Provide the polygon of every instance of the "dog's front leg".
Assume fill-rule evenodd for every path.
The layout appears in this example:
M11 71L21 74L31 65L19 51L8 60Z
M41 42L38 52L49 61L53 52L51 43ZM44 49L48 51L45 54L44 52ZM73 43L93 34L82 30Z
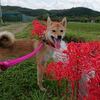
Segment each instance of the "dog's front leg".
M43 63L42 65L41 63L37 65L37 83L41 91L46 91L46 89L44 88L42 83L44 74L45 66L44 68Z

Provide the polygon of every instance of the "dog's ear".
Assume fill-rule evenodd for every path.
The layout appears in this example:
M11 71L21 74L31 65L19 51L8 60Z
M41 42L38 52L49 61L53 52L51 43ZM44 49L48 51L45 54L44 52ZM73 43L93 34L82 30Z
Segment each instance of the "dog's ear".
M67 24L67 20L65 16L61 22L62 24L66 29Z
M52 23L51 18L49 16L47 19L47 26L50 26Z

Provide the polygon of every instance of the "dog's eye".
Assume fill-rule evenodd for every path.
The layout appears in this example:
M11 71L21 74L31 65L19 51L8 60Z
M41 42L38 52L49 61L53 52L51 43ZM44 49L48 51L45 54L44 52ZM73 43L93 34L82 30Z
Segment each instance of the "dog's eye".
M52 30L52 32L57 32L54 30Z
M63 30L60 30L60 32L63 32Z

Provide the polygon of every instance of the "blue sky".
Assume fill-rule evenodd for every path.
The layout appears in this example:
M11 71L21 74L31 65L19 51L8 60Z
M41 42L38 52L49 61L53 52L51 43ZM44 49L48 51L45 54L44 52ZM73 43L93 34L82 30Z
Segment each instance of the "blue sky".
M68 9L74 7L87 7L95 10L100 11L100 0L1 0L2 5L8 5L15 6L19 6L33 9L37 9L37 8L41 9L42 8L50 10L51 9Z

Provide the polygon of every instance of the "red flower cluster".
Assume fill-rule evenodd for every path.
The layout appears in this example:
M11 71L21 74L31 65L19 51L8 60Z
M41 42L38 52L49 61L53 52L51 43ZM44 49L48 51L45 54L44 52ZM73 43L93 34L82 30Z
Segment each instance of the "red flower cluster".
M79 100L100 100L100 42L96 42L82 43L72 43L74 42L67 44L67 50L63 52L68 56L68 61L64 63L62 62L52 62L47 66L46 71L46 75L50 77L50 78L54 80L58 80L61 81L62 79L66 79L70 81L71 83L72 89L74 93L75 82L78 81L82 80L82 75L86 76L87 80L84 86L82 88L82 84L79 84L79 90L83 90L85 86L87 89L87 95L83 95L84 93L82 94L78 93L78 97L82 99ZM46 29L46 26L41 24L38 20L34 20L33 23L34 30L32 31L32 35L35 35L39 37L42 37ZM88 74L92 72L90 71L94 71L95 73L95 75L92 75L90 75ZM84 78L83 79L84 81Z
M34 20L32 23L34 28L34 30L32 30L32 35L38 35L36 36L41 37L46 29L46 26L41 24L38 20Z
M96 74L95 78L91 78L89 82L88 83L88 97L87 95L86 100L100 100L100 68L97 72L96 70Z
M47 67L46 71L46 75L51 76L52 79L58 80L67 79L71 82L73 87L71 88L74 89L74 83L77 81L81 80L83 74L87 74L87 76L89 72L94 71L95 73L95 77L91 78L90 77L88 81L87 79L87 85L86 83L88 90L88 96L87 96L83 98L87 98L82 100L99 100L100 98L100 42L96 42L82 43L75 43L71 42L73 43L69 43L67 47L67 50L63 52L68 56L68 61L64 63L60 62L51 62Z

